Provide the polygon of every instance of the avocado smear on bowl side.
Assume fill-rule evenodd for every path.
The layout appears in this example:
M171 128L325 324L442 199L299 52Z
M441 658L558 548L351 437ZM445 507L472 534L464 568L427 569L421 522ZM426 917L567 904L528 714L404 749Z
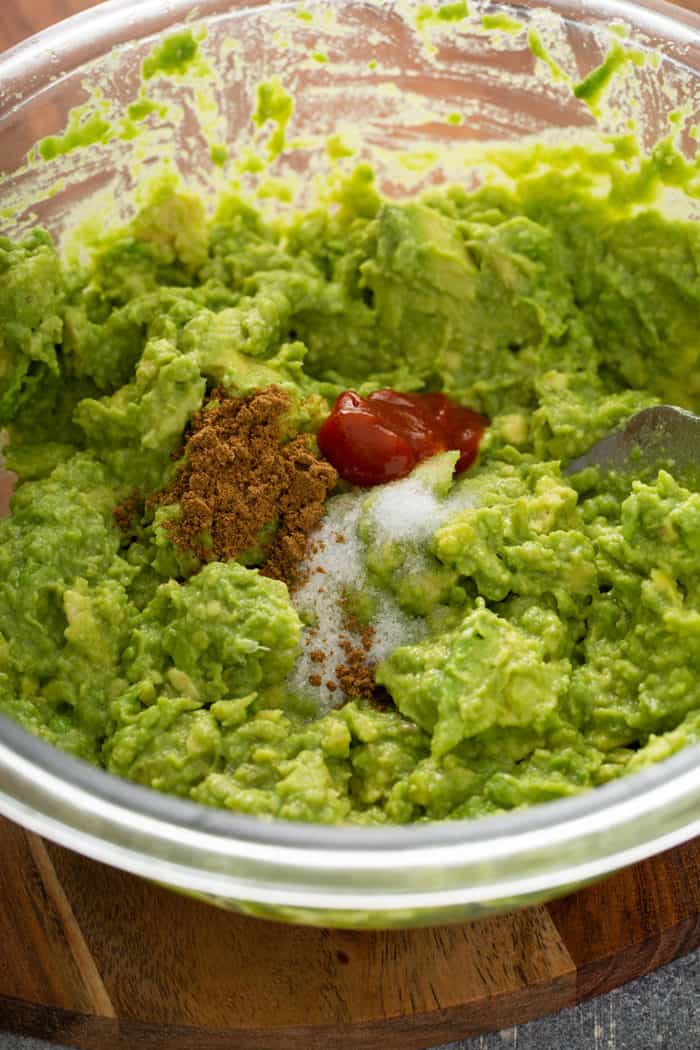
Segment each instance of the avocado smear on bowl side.
M700 228L652 210L628 209L589 191L577 172L529 173L507 188L449 188L403 204L379 198L367 170L358 169L338 207L272 219L231 196L210 220L196 197L165 189L125 229L108 235L85 269L64 265L49 235L37 229L16 244L0 238L0 422L10 433L6 465L18 474L10 516L0 522L0 709L39 737L109 771L165 792L249 814L326 823L381 824L481 816L574 794L653 763L700 739L700 493L694 482L663 469L635 480L585 473L566 478L561 467L646 405L665 401L700 411ZM438 390L490 419L475 466L455 478L453 453L423 462L406 481L330 497L326 519L347 525L348 558L359 564L358 616L400 626L378 652L375 676L386 702L319 694L298 670L318 622L283 582L261 575L251 558L202 564L173 545L166 519L178 506L148 508L128 536L116 526L115 508L132 494L163 490L173 477L186 426L214 386L238 398L273 385L290 396L287 434L316 433L342 390Z

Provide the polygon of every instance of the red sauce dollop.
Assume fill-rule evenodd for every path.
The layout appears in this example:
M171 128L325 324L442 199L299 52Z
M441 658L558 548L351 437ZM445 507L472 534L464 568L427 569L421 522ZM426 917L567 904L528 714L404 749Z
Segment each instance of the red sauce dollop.
M317 435L318 447L344 480L360 486L372 486L405 476L422 460L442 451L457 450L462 452L456 466L456 474L465 471L475 460L481 438L488 421L485 417L456 403L442 393L407 394L383 388L362 399L354 390L346 391L336 399L330 415L322 425Z

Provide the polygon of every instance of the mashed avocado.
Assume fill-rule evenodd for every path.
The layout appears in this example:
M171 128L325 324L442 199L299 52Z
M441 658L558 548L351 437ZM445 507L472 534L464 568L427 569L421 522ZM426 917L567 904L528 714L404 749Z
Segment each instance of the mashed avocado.
M346 186L338 207L268 219L242 200L227 198L210 220L196 198L163 189L129 227L107 237L82 269L66 268L47 234L37 229L17 244L0 238L0 423L11 434L5 460L19 476L9 517L0 522L0 709L42 738L98 766L163 791L243 812L305 821L375 823L478 816L580 792L662 758L700 738L700 491L664 470L633 480L562 472L562 466L640 408L662 401L700 410L700 227L592 193L579 173L534 166L508 189L492 185L470 193L456 186L403 204L380 199L363 167ZM132 493L162 490L172 479L186 426L214 386L239 397L274 383L292 397L288 434L317 431L334 397L346 389L440 390L491 419L477 464L455 480L449 452L418 467L408 487L337 494L328 502L328 521L345 521L350 551L359 558L364 618L400 627L386 635L375 677L389 699L381 707L361 699L322 707L296 671L314 622L305 601L246 561L200 563L174 547L164 521L178 506L146 511L127 535L115 524L114 509Z

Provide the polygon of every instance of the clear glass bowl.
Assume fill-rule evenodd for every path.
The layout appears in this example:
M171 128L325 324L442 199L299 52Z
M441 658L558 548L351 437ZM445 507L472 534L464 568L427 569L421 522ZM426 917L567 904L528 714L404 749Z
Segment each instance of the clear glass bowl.
M527 135L582 136L596 124L589 110L532 53L525 33L483 33L481 14L506 13L534 29L565 72L578 80L602 61L610 42L609 23L626 27L636 47L660 52L658 66L628 64L619 98L614 86L601 130L623 133L632 115L648 149L665 133L668 112L686 106L700 115L700 17L662 3L586 2L472 4L469 20L428 22L417 34L405 16L408 5L357 2L317 5L310 23L291 5L245 5L234 0L201 0L190 18L192 0L112 0L28 40L0 58L0 232L16 233L39 221L60 238L91 199L111 201L103 221L116 222L130 214L134 164L147 174L152 157L169 156L189 182L205 194L217 190L227 176L210 159L192 87L176 78L158 84L163 99L180 106L178 118L154 130L147 150L140 139L108 142L27 167L24 156L38 138L63 131L69 113L98 84L109 101L109 119L118 119L138 90L140 64L159 34L187 22L208 29L202 48L219 81L202 78L211 119L208 132L239 156L256 133L250 121L257 82L276 74L297 99L288 149L273 165L272 175L286 180L298 175L302 203L329 164L324 140L334 132L355 138L359 153L377 164L381 188L392 194L412 193L450 177L471 181L457 148L491 139L507 142ZM568 800L486 819L371 829L324 827L261 820L198 806L117 779L47 746L0 718L0 811L21 824L83 854L234 909L291 921L354 927L404 926L457 920L540 901L700 834L700 751L694 747L642 773ZM397 180L395 160L401 152L412 154ZM437 145L446 158L436 166L425 161ZM465 114L461 125L445 119L453 110Z

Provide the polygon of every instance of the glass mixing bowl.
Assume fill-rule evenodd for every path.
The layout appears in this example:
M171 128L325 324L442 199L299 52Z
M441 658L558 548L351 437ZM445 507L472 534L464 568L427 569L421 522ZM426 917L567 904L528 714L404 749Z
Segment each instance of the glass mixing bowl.
M113 0L36 36L0 57L0 231L15 234L40 221L60 239L77 219L97 210L103 223L116 222L128 216L136 172L146 176L154 159L169 159L195 189L211 194L231 175L210 160L210 143L226 144L234 158L267 133L251 124L257 82L275 75L297 99L286 149L270 168L278 187L295 179L301 204L329 165L326 137L339 132L376 164L382 189L393 194L413 193L451 177L470 184L475 177L459 150L487 139L507 142L528 135L583 138L596 123L557 68L577 81L602 61L615 34L637 50L659 52L654 63L629 63L614 82L599 124L605 133L625 132L632 117L647 149L666 133L670 111L690 112L681 146L694 154L693 114L700 115L700 18L663 3L575 2L491 4L449 5L449 18L423 19L417 32L404 4L369 2L306 5L312 20L296 5L243 3L227 0L163 0ZM241 911L299 922L354 927L384 927L452 921L540 901L700 834L700 751L693 747L646 771L574 798L486 819L383 828L322 827L262 820L198 806L115 778L53 749L0 718L0 812L26 827L85 855ZM171 108L165 120L151 114L149 135L116 139L91 118L114 128L138 93L141 63L160 34L183 24L206 29L202 52L217 78L204 70L197 85L175 76L153 86ZM24 163L36 139L61 133L76 104L78 133L100 141L44 162ZM508 32L502 14L518 19L538 36ZM537 38L557 65L532 55ZM500 29L485 32L482 14ZM258 176L241 174L244 187Z

